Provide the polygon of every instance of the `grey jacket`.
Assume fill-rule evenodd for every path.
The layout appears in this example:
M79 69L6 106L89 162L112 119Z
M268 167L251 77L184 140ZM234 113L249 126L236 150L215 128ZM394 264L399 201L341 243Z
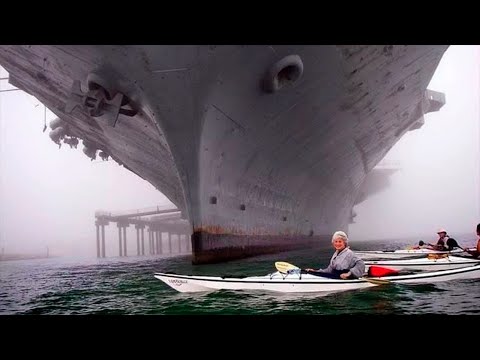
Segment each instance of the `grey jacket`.
M336 250L332 257L330 263L328 267L324 269L319 269L318 272L333 273L333 269L338 271L343 270L349 270L354 277L358 278L363 276L365 272L365 265L364 261L357 256L354 252L347 247L339 253Z

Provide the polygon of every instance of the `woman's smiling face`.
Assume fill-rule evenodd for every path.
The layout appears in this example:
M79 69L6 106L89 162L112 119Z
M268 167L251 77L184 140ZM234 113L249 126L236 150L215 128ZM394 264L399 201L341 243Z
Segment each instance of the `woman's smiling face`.
M346 246L345 242L342 238L338 237L334 239L333 244L334 248L338 251L339 251L343 250Z

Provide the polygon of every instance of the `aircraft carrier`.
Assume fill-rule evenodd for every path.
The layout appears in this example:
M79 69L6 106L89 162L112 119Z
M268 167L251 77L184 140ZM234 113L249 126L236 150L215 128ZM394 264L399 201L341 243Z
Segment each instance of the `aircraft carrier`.
M428 90L427 86L448 46L438 45L221 45L151 45L145 46L59 45L0 45L0 63L9 73L10 83L34 96L59 117L50 123L50 137L55 143L75 146L82 140L84 153L89 157L111 158L152 184L180 209L191 226L193 263L208 263L316 245L330 238L335 230L346 230L354 217L352 207L376 190L368 182L383 182L374 167L406 132L421 127L426 113L439 110L445 102L444 94Z

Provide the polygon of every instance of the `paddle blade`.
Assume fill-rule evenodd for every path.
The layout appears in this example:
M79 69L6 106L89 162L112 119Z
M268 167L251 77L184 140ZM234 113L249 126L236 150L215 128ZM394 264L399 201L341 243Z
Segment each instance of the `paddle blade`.
M373 284L378 285L384 285L392 283L390 281L385 279L373 278L364 277L360 279L362 279L367 281Z
M291 270L295 270L299 269L298 267L286 262L285 262L277 261L279 262L275 262L275 266L278 271L282 273L286 273Z

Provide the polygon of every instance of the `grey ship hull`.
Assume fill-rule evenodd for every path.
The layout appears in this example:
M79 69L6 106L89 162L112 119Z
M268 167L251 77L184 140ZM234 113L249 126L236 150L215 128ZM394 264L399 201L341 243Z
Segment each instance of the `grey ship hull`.
M447 46L96 46L0 46L0 63L10 74L10 83L35 96L59 117L50 135L55 142L78 138L84 141L84 152L92 158L99 150L151 183L171 200L186 216L191 224L193 259L195 263L214 262L264 253L315 245L339 229L347 229L367 175L406 131L420 127L425 113L438 110L444 103L443 95L425 90ZM75 90L75 79L82 85Z

